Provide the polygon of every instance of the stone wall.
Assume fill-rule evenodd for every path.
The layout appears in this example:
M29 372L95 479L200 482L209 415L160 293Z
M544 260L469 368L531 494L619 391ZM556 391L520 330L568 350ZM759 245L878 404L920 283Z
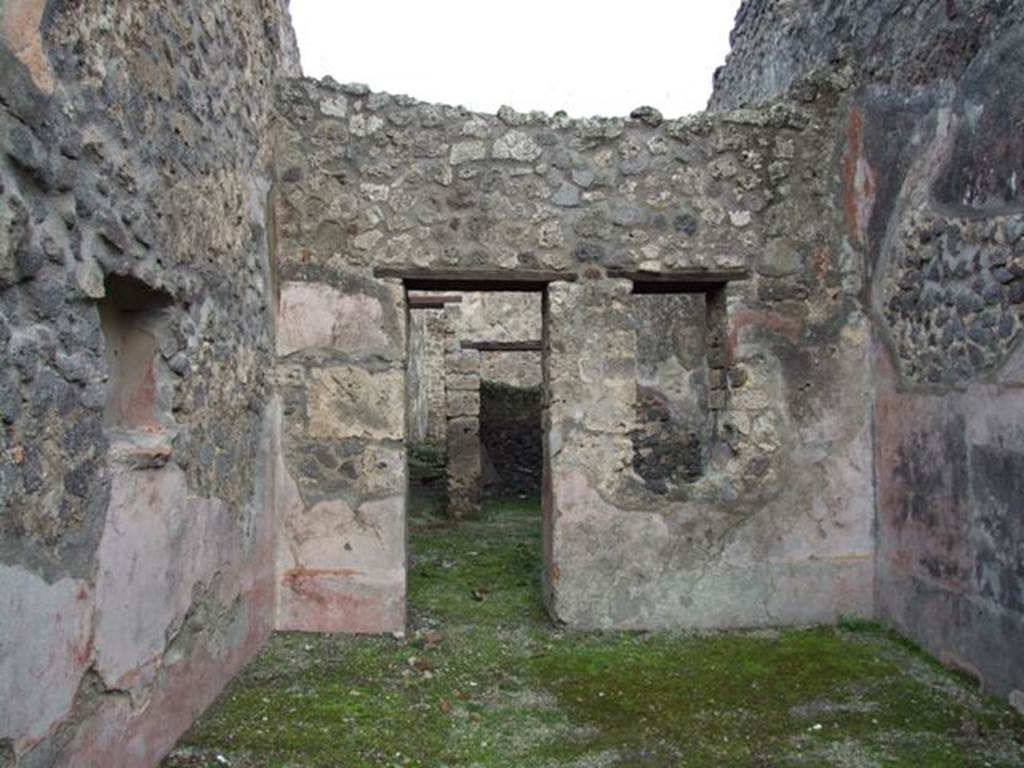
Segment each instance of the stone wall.
M948 663L977 676L989 691L1004 694L1024 688L1024 666L1018 649L1024 644L1020 491L1015 481L1022 463L1020 330L1024 296L1024 143L1020 130L1024 35L1024 4L1016 0L957 0L945 3L881 2L814 3L748 0L741 10L729 63L717 76L712 106L722 108L790 92L812 94L818 78L799 79L814 70L831 69L849 88L841 127L843 198L848 243L862 253L869 279L865 298L873 312L877 502L877 607L879 617Z
M0 673L0 762L20 766L153 765L273 629L396 633L405 627L406 436L472 426L481 377L528 383L537 354L463 351L450 318L410 322L402 278L447 277L463 285L545 284L543 328L532 311L489 296L467 301L466 338L519 341L543 335L544 595L554 619L579 628L726 627L834 621L840 615L877 616L1000 694L1024 689L1024 531L1021 520L1024 267L1024 0L744 2L727 66L717 75L712 113L668 122L651 109L623 118L577 120L502 108L496 116L294 77L299 67L283 0L195 2L10 0L0 5ZM426 378L449 362L458 378Z
M279 74L297 74L297 54L283 3L277 1L194 3L9 0L0 6L0 653L0 763L24 766L152 766L260 645L271 629L274 582L276 404L271 393L273 278L270 193L272 91Z
M940 2L921 2L917 0L832 0L823 3L806 0L743 0L731 37L732 49L725 66L715 73L715 89L710 101L710 109L728 109L778 98L796 84L801 90L807 88L806 76L819 69L837 73L853 84L888 83L908 94L915 87L941 81L955 82L974 55L992 45L1004 32L1008 23L1024 17L1023 0L944 0Z
M376 633L403 630L405 611L405 498L407 482L405 451L407 385L405 373L407 313L400 281L374 279L340 266L308 264L287 240L281 247L277 377L284 404L285 419L280 533L278 545L278 630Z
M832 621L841 615L877 616L1000 694L1024 689L1024 531L1021 520L1024 267L1024 0L745 2L711 105L717 112L669 122L650 109L625 118L575 120L502 108L496 116L294 77L298 60L283 1L186 3L10 0L0 6L0 673L0 762L20 766L153 765L273 629L398 633L405 626L406 435L439 435L477 419L480 379L532 384L542 367L545 599L554 618L576 628L725 627ZM470 298L461 314L466 339L520 341L543 336L543 367L536 354L463 351L450 317L410 321L402 279L427 275L478 284L545 283L543 328L530 299ZM430 375L449 362L456 378Z
M579 120L503 110L495 117L461 109L420 103L407 97L368 93L364 87L296 79L282 90L279 169L282 182L277 211L281 231L307 264L334 263L367 272L389 268L577 271L583 265L645 270L704 269L751 266L758 259L774 278L799 271L791 240L778 240L806 223L807 216L794 209L793 186L826 184L798 156L797 138L814 131L817 114L797 104L780 103L776 108L663 122L651 114L640 120L611 118ZM798 225L786 226L790 212Z
M806 100L668 122L648 111L634 119L576 120L503 110L493 117L321 81L295 80L281 91L277 213L282 239L283 269L305 274L350 298L393 276L453 274L488 281L546 276L548 290L545 525L549 604L556 618L580 627L737 626L832 620L841 614L871 615L873 599L869 336L863 305L864 266L842 238L844 215L839 197L838 99L827 80ZM630 286L645 287L645 275L688 289L703 285L713 329L706 337L708 429L704 475L655 494L634 469L641 364ZM295 468L310 460L312 451L294 442L286 459ZM328 547L328 517L321 533L309 532L306 545ZM339 418L354 418L352 405L339 404ZM385 536L397 535L402 523L397 517Z
M851 105L847 154L862 179L870 179L871 195L848 193L863 213L860 233L873 277L871 296L877 322L876 460L878 484L878 568L880 617L939 657L977 676L992 693L1024 690L1024 665L1018 650L1024 643L1024 554L1019 472L1024 463L1024 430L1021 425L1021 317L1024 306L1024 195L1016 180L1024 177L1024 110L1017 95L1024 86L1024 14L997 41L974 56L956 84L938 83L910 94L889 86L858 92ZM897 148L887 137L900 130L909 138Z
M695 481L705 474L714 440L714 419L709 396L708 323L708 306L704 294L654 294L633 296L631 311L636 332L637 386L635 428L631 435L633 446L633 469L651 492L663 494Z

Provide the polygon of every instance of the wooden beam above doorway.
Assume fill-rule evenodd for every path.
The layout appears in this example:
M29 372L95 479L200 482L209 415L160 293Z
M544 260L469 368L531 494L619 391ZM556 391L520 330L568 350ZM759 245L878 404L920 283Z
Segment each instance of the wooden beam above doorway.
M577 273L569 271L539 270L493 270L430 268L403 268L379 267L374 269L374 276L378 278L402 279L407 290L442 291L473 291L536 292L545 290L549 283L559 281L573 282L577 280Z
M408 296L408 305L410 309L442 309L449 304L457 304L462 302L463 298L460 294L432 294L430 295L412 295Z
M543 347L541 340L529 340L525 341L462 341L460 346L464 349L473 349L486 352L533 352L542 351Z

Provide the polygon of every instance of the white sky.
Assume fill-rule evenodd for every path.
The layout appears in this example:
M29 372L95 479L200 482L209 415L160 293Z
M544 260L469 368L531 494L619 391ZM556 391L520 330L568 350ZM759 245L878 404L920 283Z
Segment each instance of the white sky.
M305 74L316 78L329 74L340 82L364 82L373 89L493 113L504 103L524 112L535 108L550 113L563 109L573 116L621 116L642 105L652 105L670 118L702 110L711 91L711 77L728 52L728 36L740 0L628 0L614 3L597 0L378 0L290 0Z

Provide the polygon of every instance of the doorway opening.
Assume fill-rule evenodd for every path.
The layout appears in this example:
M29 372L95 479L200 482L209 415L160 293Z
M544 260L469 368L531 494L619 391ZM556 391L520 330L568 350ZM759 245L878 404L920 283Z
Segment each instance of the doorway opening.
M508 281L468 280L445 281L433 276L425 282L405 278L408 327L406 414L409 481L407 504L407 610L409 630L416 635L432 627L490 620L502 623L520 618L546 622L542 596L541 497L543 454L542 408L544 400L543 306L547 280Z
M445 520L479 519L485 499L511 498L539 503L543 462L541 415L543 398L542 293L535 291L408 291L407 430L410 477L409 510L412 516L422 513Z

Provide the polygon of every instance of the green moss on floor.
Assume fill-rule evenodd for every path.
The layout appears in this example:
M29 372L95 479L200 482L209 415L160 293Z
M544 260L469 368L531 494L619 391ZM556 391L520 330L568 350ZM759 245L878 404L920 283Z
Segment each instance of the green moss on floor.
M903 641L872 624L852 621L833 628L703 634L661 633L577 633L562 631L549 624L540 603L539 510L536 502L489 502L480 521L455 526L428 516L414 519L410 531L409 636L406 640L277 634L162 764L167 768L231 765L246 768L412 766L575 768L693 766L884 766L943 767L1024 765L1024 722L1000 703L983 697Z

